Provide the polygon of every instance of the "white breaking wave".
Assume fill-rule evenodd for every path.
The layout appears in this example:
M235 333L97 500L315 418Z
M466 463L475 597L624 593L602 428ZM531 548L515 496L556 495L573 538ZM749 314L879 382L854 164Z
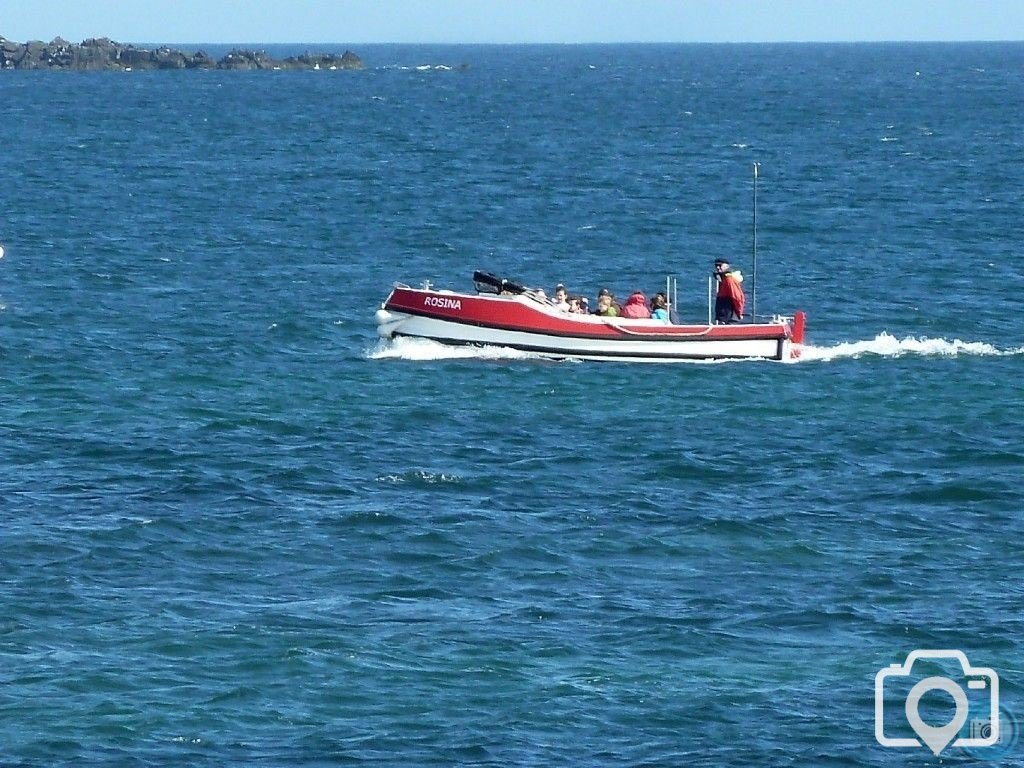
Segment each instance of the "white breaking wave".
M900 339L882 331L875 339L840 343L830 346L805 345L797 362L824 361L873 355L882 357L925 356L953 357L960 356L1011 356L1024 354L1024 347L1008 349L1001 349L986 342L971 342L958 339L953 340L907 337Z
M394 474L382 475L375 478L375 481L392 484L402 484L411 481L419 481L424 483L433 484L445 483L446 484L461 482L461 478L457 475L453 474L439 473L434 473L422 470L415 471L402 474Z
M415 66L395 65L387 65L381 68L385 70L406 71L417 71L421 72L430 71L453 71L455 67L443 64L424 64Z
M367 351L367 357L374 360L389 359L397 359L417 361L426 361L452 359L519 360L528 359L543 359L541 355L498 346L452 346L426 339L400 337L389 341L381 341L376 348Z

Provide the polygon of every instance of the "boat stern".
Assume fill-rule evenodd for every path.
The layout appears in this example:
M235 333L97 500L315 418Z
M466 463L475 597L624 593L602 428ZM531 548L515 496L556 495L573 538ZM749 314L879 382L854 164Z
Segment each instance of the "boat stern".
M806 313L802 310L796 312L790 326L790 338L795 345L803 345L805 340L806 318Z
M800 357L805 342L806 324L806 313L802 310L794 313L794 317L786 319L787 333L786 331L789 351L788 358L794 360Z

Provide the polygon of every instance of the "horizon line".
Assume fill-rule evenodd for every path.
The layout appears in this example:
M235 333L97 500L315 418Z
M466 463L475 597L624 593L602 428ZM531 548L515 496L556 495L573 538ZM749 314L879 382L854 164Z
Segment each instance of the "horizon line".
M997 38L989 39L841 39L722 40L597 40L575 41L453 41L437 40L415 41L256 41L252 40L196 41L148 41L120 39L104 35L92 35L75 42L60 34L48 40L36 37L19 42L0 34L0 39L22 44L36 42L47 44L59 38L73 44L79 44L91 39L106 39L119 43L130 45L178 46L183 45L244 45L331 46L345 45L352 46L420 46L425 45L510 47L515 46L546 46L550 47L640 45L664 46L673 45L835 45L895 44L904 45L1024 43L1024 39Z

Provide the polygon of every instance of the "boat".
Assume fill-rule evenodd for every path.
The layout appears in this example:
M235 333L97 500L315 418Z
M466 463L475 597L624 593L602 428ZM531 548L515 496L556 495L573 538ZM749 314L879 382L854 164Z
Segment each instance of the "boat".
M791 317L776 315L765 321L730 324L712 324L710 312L706 324L681 324L652 319L635 319L568 313L552 304L541 292L487 272L478 271L473 274L476 293L436 289L427 282L419 289L397 282L376 313L378 334L387 339L406 337L432 340L447 345L497 346L534 353L545 358L642 362L658 362L739 359L789 360L798 357L804 338L806 315L798 311Z

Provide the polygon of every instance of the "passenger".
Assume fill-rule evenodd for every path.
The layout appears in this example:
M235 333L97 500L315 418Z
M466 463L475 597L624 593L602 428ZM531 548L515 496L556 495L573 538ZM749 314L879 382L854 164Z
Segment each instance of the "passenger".
M715 305L715 316L717 324L729 324L741 322L744 316L745 295L741 285L743 279L740 272L731 268L729 262L724 259L716 259L715 264L715 276L718 283L718 288Z
M615 301L614 295L606 288L602 288L598 293L598 309L595 310L594 314L599 314L600 302L602 298L607 297L610 302L612 307L615 311L616 316L621 315L622 309L621 305Z
M589 314L589 300L584 296L579 297L580 306L580 310L579 310L581 314Z
M617 308L613 303L611 294L604 294L598 296L597 304L596 315L607 317L616 317L620 315Z
M650 319L651 313L647 306L647 301L645 296L642 291L634 291L627 299L622 309L621 316L625 318L642 319Z
M558 284L555 288L554 297L551 301L557 309L566 312L570 312L570 305L567 299L567 293L564 284Z
M664 294L659 292L655 294L651 301L651 318L669 323L669 316L667 300Z
M581 314L585 312L582 305L582 297L578 296L573 296L568 299L569 308L567 312L574 314Z

